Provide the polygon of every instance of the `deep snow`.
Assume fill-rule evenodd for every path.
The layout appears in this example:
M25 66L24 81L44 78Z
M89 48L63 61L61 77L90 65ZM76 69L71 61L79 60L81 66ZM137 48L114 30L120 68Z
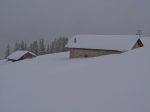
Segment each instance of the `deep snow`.
M41 56L35 58L13 63L14 62L3 62L0 66L0 112L150 112L150 51L149 53L150 46L146 45L148 46L130 51L125 53L84 59L85 58L77 59L69 59L69 53L58 53L49 55Z

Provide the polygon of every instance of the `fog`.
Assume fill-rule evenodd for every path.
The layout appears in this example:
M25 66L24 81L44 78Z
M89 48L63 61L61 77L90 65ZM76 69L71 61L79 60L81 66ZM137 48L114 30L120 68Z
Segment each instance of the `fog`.
M70 37L77 34L135 34L137 29L143 30L143 35L150 35L150 0L0 0L0 55L2 56L3 52L6 47L7 43L13 44L14 42L24 40L28 42L41 38L45 38L49 41L57 37L61 36L65 36Z

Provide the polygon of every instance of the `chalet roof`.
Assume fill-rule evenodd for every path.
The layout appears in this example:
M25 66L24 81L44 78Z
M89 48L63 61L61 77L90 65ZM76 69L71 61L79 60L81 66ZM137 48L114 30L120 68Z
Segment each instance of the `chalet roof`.
M14 52L6 58L9 59L18 60L19 59L26 54L29 53L34 56L37 56L33 53L28 51L18 51Z
M71 48L76 48L93 49L104 49L109 50L126 51L131 50L139 38L139 36L135 35L79 35L72 37L67 44L66 47Z

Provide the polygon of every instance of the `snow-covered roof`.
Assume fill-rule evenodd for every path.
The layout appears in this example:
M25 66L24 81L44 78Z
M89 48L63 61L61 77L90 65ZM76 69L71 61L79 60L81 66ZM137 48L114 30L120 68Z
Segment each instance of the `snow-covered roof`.
M109 50L126 51L131 50L139 38L139 36L135 35L79 35L72 37L67 44L66 47L71 48L76 48L93 49L105 49Z
M28 51L17 51L15 52L14 52L6 58L9 59L17 60L21 58L21 57L28 53L32 54L33 56L37 56L33 53Z

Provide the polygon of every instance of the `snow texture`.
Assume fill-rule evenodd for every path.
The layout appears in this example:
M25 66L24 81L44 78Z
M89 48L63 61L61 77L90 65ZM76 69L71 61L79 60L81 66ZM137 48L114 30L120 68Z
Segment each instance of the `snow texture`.
M32 54L33 56L37 56L33 53L28 51L17 51L13 53L7 57L7 59L11 59L16 60L20 59L21 57L28 53Z
M142 42L143 44L144 42L144 46L150 46L150 40L149 42L150 38L150 37L141 37L140 39Z
M0 112L150 112L150 51L149 53L150 45L142 48L135 49L121 54L116 54L91 58L69 59L69 53L59 53L47 55L40 56L34 59L15 62L6 62L0 65Z
M135 35L78 35L76 36L75 36L71 38L66 46L66 47L71 48L78 48L95 49L104 49L109 50L126 51L131 50L139 38L139 36Z

